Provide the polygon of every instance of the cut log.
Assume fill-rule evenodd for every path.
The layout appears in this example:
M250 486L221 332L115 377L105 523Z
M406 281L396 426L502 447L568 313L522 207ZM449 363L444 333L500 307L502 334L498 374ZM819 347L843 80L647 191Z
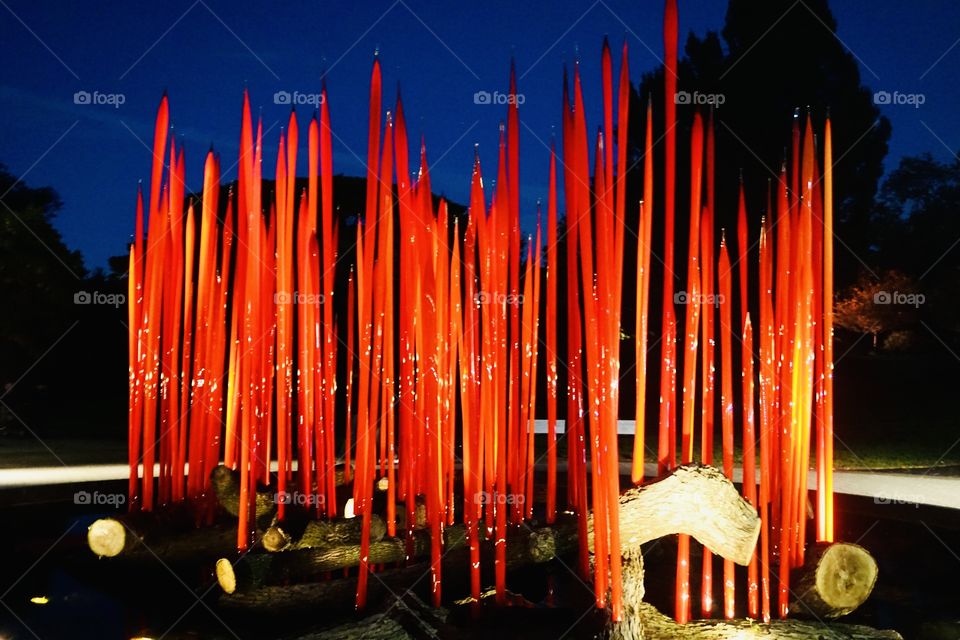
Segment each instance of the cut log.
M151 512L139 511L98 519L88 529L88 544L92 552L99 557L115 557L139 545L142 538L149 535L158 539L190 530L195 528L198 505L188 502L181 502Z
M687 464L661 480L628 491L620 498L620 511L623 564L624 621L607 625L606 636L625 640L668 639L784 638L801 640L900 640L899 633L852 625L815 623L801 620L780 620L765 624L747 620L722 621L708 620L679 625L642 600L644 593L641 543L667 535L686 532L721 555L742 564L748 563L759 534L759 519L754 509L740 497L731 483L717 469ZM226 593L220 599L225 608L272 615L321 610L352 609L356 591L355 577L280 586L271 583L296 581L300 577L313 580L318 573L359 564L360 545L350 544L324 549L305 549L295 552L250 554L235 564L223 557L217 565L218 581ZM576 520L567 514L551 527L511 529L507 542L507 558L510 569L529 562L541 562L577 550ZM368 605L384 599L399 590L410 589L430 573L429 562L377 573L368 583ZM462 525L445 528L444 570L466 567L466 535ZM389 564L406 560L406 543L399 538L385 538L370 545L370 564ZM420 530L414 537L413 555L420 558L430 552L430 534ZM354 633L362 621L338 628L348 637L362 637ZM491 557L491 542L482 542L483 557ZM868 576L869 572L857 565L856 576ZM828 562L836 564L824 550ZM592 539L591 520L587 529Z
M302 549L326 549L343 545L360 543L362 532L362 518L351 518L331 520L312 520L301 525L297 523L274 524L265 533L262 540L264 549L270 552L288 551ZM382 539L386 533L386 525L380 516L372 514L370 526L370 541L376 542Z
M699 465L687 465L677 469L669 476L640 488L628 490L620 499L622 553L629 559L634 570L624 575L634 582L624 587L637 602L643 597L643 569L640 544L673 533L687 533L712 546L717 554L744 564L748 562L759 533L759 518L753 508L741 497L728 479L715 469ZM324 571L360 565L360 544L331 545L328 541L332 535L343 541L354 539L358 532L351 528L356 519L332 523L315 521L308 524L298 542L294 543L281 526L273 526L265 536L264 546L268 549L293 549L312 552L296 556L303 571L297 574L317 580ZM514 529L507 540L507 562L513 566L546 561L577 549L576 519L566 514L552 527ZM276 569L263 569L261 565L272 566L269 560L252 553L244 558L235 573L251 578L227 576L221 585L225 589L255 588L291 579L286 558L278 561ZM409 560L405 543L400 538L387 538L377 541L374 535L369 558L370 564L390 564ZM463 549L466 543L465 527L457 525L445 528L444 555ZM431 544L428 532L419 530L414 537L412 558L426 556ZM587 528L592 540L592 519ZM244 567L243 563L256 563L255 567ZM226 557L221 564L224 568L230 561ZM381 520L375 532L380 534Z
M424 497L418 496L415 503L414 520L414 529L421 529L427 527L426 510L426 505ZM398 503L396 508L397 530L404 530L406 526L406 517L407 519L406 506L404 503Z
M641 487L628 489L619 499L623 605L621 621L608 621L607 634L611 638L637 640L660 635L647 636L645 631L649 612L642 600L645 594L643 561L641 547L643 543L673 534L689 534L721 556L743 565L748 564L755 548L761 525L757 512L739 493L731 482L715 468L693 464L679 467L669 475ZM591 551L593 546L593 517L587 520ZM688 637L681 634L674 637Z
M143 552L144 539L153 550L167 549L186 554L192 547L198 550L214 550L218 554L230 549L218 546L226 527L208 527L197 529L201 514L209 510L209 503L186 500L148 512L140 511L96 520L88 529L88 544L92 552L99 557L115 557L137 551ZM220 465L211 472L211 483L214 494L223 511L236 518L239 512L239 473ZM256 512L258 521L265 527L276 506L272 494L265 490L256 494ZM213 529L208 533L203 532L208 528ZM234 525L233 534L235 539L236 530Z
M880 630L864 626L789 619L760 623L749 620L699 620L680 625L648 603L639 603L637 607L642 621L642 635L616 636L625 640L720 640L763 639L798 640L902 640L902 636L894 630Z
M249 590L237 589L232 594L221 594L218 604L225 609L269 617L276 616L280 617L296 614L337 611L350 612L354 611L357 585L357 578L352 576L325 581L281 586L265 586ZM400 569L393 569L378 573L368 581L367 604L371 608L393 593L400 593L430 573L429 563L421 563ZM218 562L219 567L226 567L227 562ZM267 554L271 557L281 554Z
M406 592L396 597L385 613L375 613L359 620L329 628L309 636L309 640L396 640L400 638L451 638L464 636L463 631L445 621L448 614L443 608L434 608L412 593ZM506 610L500 609L501 615Z
M233 561L226 557L218 559L215 566L215 573L219 584L225 593L231 594L240 591L250 591L264 586L277 585L286 585L318 581L322 579L324 573L340 568L344 556L330 553L318 553L310 549L275 553L250 553L242 556ZM382 553L377 543L371 545L372 555Z
M622 564L622 595L623 605L621 621L615 622L610 619L608 623L607 634L610 638L619 640L638 639L644 638L644 618L645 612L643 600L645 594L643 557L638 546L624 553Z
M879 630L864 626L791 620L778 620L765 625L747 620L724 621L720 620L695 621L684 625L678 624L648 603L639 603L635 605L644 623L643 628L637 628L638 635L614 636L598 633L590 617L575 610L530 608L521 606L499 607L491 613L491 621L476 620L469 614L460 616L455 606L448 615L429 615L432 609L418 607L406 595L402 602L388 608L385 613L376 613L359 620L349 621L321 632L315 636L319 640L355 640L371 638L390 638L394 640L412 640L418 638L454 638L517 637L514 633L502 633L505 629L532 630L533 637L546 637L552 631L557 637L587 637L628 638L632 640L743 640L747 639L824 640L903 640L896 631ZM418 624L404 624L403 615L408 611L414 615ZM564 615L569 611L575 622L570 626ZM563 625L551 630L551 623ZM510 623L504 623L503 618L509 618ZM543 618L548 611L550 618Z
M317 581L327 572L360 565L360 544L347 544L327 548L308 548L270 553L251 552L233 561L229 555L218 560L216 570L218 581L224 592L229 594L254 590L277 584ZM567 517L552 527L519 530L509 537L507 547L507 565L513 567L545 562L576 549L576 522ZM384 538L370 543L368 563L389 565L407 561L407 546L402 538ZM444 564L453 567L467 567L466 550L466 532L463 526L455 525L444 529ZM422 558L430 554L431 543L428 531L415 533L412 558ZM485 541L482 548L492 558L492 543Z
M223 465L219 465L211 471L211 485L218 502L224 511L235 517L238 517L240 508L240 473ZM254 498L255 506L255 517L258 522L262 522L265 518L269 518L276 510L276 495L268 490L264 489L258 489Z
M216 566L217 581L226 594L252 591L278 584L320 581L324 574L331 571L360 565L361 547L358 543L323 549L306 549L268 553L249 553L233 561L229 556L218 559ZM368 558L371 564L392 564L405 560L405 543L394 537L370 543Z
M165 506L154 511L139 511L96 520L88 529L87 542L92 552L99 557L115 557L141 553L149 557L150 549L162 557L169 553L177 557L187 557L193 552L199 561L228 552L232 547L221 544L232 532L234 548L236 543L236 525L231 522L198 528L203 514L209 512L210 502L186 500ZM239 504L239 474L220 465L212 471L211 479L215 497L225 513L236 518ZM268 524L276 506L270 492L260 491L256 498L258 525L263 528Z
M166 552L178 557L188 557L193 549L198 555L197 560L201 561L209 557L209 553L219 554L231 548L221 544L226 530L236 531L235 526L213 526L198 528L198 514L202 513L205 507L194 502L186 501L166 506L152 512L134 512L96 520L88 527L87 540L89 548L96 556L109 558L121 556L135 555L139 553L149 556L150 549L162 557Z
M121 554L127 546L128 538L128 529L119 519L111 518L103 518L95 521L88 529L87 539L89 547L93 553L99 557L114 557Z
M357 583L356 575L326 581L284 585L267 585L252 589L242 589L244 577L238 580L234 592L220 594L218 605L226 610L261 617L278 617L288 619L293 616L323 612L335 618L337 614L349 615L354 611ZM367 608L374 612L383 601L406 600L410 596L416 598L415 591L428 589L431 569L428 560L397 568L393 568L371 574L367 589ZM444 572L463 567L467 555L456 553L465 549L458 546L453 553L443 557ZM369 617L346 624L341 630L348 637L365 638L364 633L357 631L365 628ZM218 580L222 587L237 575L228 570L229 561L223 558L218 564ZM419 618L433 622L439 610L430 608L418 612ZM407 606L388 607L395 612ZM278 554L262 554L268 557L282 556ZM437 637L427 629L428 637ZM219 579L222 572L225 578Z
M643 602L630 602L629 606L637 613L631 626L608 630L607 637L622 640L775 640L904 640L896 631L874 629L866 626L787 619L764 624L748 620L700 620L681 625L658 611L654 606ZM353 610L357 581L351 577L322 582L285 586L272 586L231 595L221 595L219 603L224 609L268 616L286 616L309 612L313 614ZM406 568L384 571L368 582L368 606L373 607L394 598L412 585L425 581L430 571L429 563L420 563ZM321 634L325 638L365 638L371 621L382 619L383 613L343 624ZM417 633L402 632L398 626L389 626L392 630L388 637L400 639L418 637L452 637L447 627L441 636L438 629L417 629ZM534 617L540 610L515 607L510 609L519 628L523 627L520 616L527 610ZM388 609L390 615L399 615L405 607L395 606ZM463 630L463 637L483 637L467 630ZM420 620L436 624L421 616Z
M306 499L295 481L288 481L284 494L279 493L274 486L258 488L254 499L257 521L266 526L269 522L269 517L275 513L278 502L283 501L292 507L299 507L300 511L308 512L299 501ZM225 511L236 518L239 513L239 472L218 464L211 473L211 484L218 501ZM335 471L336 498L338 509L338 513L342 513L343 506L352 493L352 482L345 483L343 468ZM315 493L312 498L317 498Z
M232 551L236 546L236 524L221 524L172 533L157 529L134 530L123 519L105 518L94 522L88 529L88 544L92 552L100 557L120 557L130 560L147 560L158 558L167 563L202 563Z
M742 565L749 564L762 525L755 509L741 497L733 484L717 469L699 464L689 464L678 467L669 475L643 486L629 489L620 496L619 504L621 550L625 552L637 548L644 543L667 535L683 533L692 536L716 554ZM593 521L592 513L587 525L591 551L593 547Z
M794 598L790 606L790 614L819 619L834 619L852 612L864 602L872 592L878 576L877 563L867 550L854 543L821 543L809 548L804 566L799 569L792 581Z

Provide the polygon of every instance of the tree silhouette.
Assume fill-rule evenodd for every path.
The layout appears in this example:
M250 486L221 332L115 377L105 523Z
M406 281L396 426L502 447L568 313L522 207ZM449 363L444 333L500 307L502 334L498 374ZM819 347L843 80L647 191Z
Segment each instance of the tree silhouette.
M877 200L874 223L883 229L881 246L882 258L886 264L899 267L918 276L939 276L956 277L950 271L960 266L960 251L954 247L960 237L960 158L949 162L939 162L929 154L903 158L897 168L886 178Z
M74 294L78 289L79 280L86 275L80 252L68 250L52 222L62 204L56 192L50 187L31 188L9 173L5 166L0 164L0 276L0 298L8 312L0 315L0 382L7 384L16 379L59 334L51 319L64 315L72 307Z
M4 165L0 164L0 296L5 312L0 315L0 394L4 404L0 427L7 427L18 422L14 416L29 416L32 407L40 404L35 390L48 386L50 381L42 367L35 367L45 353L71 323L74 298L86 273L80 252L68 250L52 222L61 205L58 194L50 187L31 188L10 173ZM22 378L31 369L33 374L27 381ZM17 393L12 393L15 384Z
M776 179L790 141L791 120L797 108L804 117L808 107L818 132L829 109L833 125L835 203L837 208L836 233L843 242L836 252L839 285L853 281L863 261L870 262L877 236L870 220L891 128L874 104L871 91L863 85L857 60L836 35L837 24L825 0L794 3L784 0L757 3L744 0L730 0L721 37L713 31L701 38L690 33L679 68L678 92L703 96L723 96L715 110L717 147L716 228L733 226L736 211L738 176L742 170L752 231L767 208L767 181ZM644 107L649 96L653 100L656 132L663 132L663 66L643 76L632 107L630 139L632 150L643 150ZM688 165L689 127L695 105L682 103L678 107L678 177L683 178ZM677 237L684 237L681 227L686 223L688 187L678 181L677 216ZM658 151L657 166L662 166L662 149Z
M880 261L884 267L899 269L915 278L926 299L924 319L942 340L955 339L960 332L960 159L944 162L937 161L927 153L919 156L903 158L897 168L887 177L879 194L872 222L880 235L878 244Z

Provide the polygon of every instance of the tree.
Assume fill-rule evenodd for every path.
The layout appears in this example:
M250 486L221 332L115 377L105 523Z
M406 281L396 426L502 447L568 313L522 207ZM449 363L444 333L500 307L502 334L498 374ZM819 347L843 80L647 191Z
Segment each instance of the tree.
M0 278L0 296L9 312L0 315L0 380L6 383L16 379L63 330L55 320L58 316L63 317L73 304L73 296L86 273L80 252L68 250L52 222L61 205L58 194L50 187L31 188L10 174L4 165L0 164Z
M798 107L802 116L809 107L818 132L829 109L833 125L835 203L837 207L837 233L853 252L837 251L838 283L853 281L862 261L870 262L876 237L870 218L890 134L890 125L873 103L871 91L862 84L857 61L836 36L836 22L825 0L812 0L802 3L779 0L759 3L745 0L730 0L721 38L713 31L700 38L690 33L679 68L678 92L723 97L715 111L717 144L716 210L717 227L731 227L735 219L738 175L742 169L752 227L755 231L767 206L767 181L776 178L790 143L791 118ZM643 150L644 108L648 97L652 97L657 131L663 131L663 67L643 76L632 111L630 138L632 150ZM678 105L678 177L683 179L688 162L689 128L694 106ZM688 187L677 182L677 217L679 238L687 209Z
M925 320L941 339L956 339L960 331L960 222L960 158L941 163L927 153L919 156L903 158L898 167L884 180L873 216L873 222L880 236L878 243L880 263L886 268L900 270L914 277L927 296Z
M881 246L883 262L889 266L901 268L919 277L953 277L950 271L960 266L960 251L954 251L956 241L960 236L960 158L949 162L939 162L928 153L919 156L903 158L898 166L886 179L878 197L874 220L884 231Z
M883 334L903 333L916 324L919 306L923 304L924 298L917 290L916 284L909 276L897 271L888 271L876 276L866 272L839 297L835 305L834 321L837 326L861 334L868 334L872 336L874 350L878 345L878 338ZM901 336L894 342L902 343Z
M5 311L0 316L0 395L5 395L16 382L21 411L32 402L25 399L30 396L17 382L25 372L35 365L70 324L74 297L86 272L79 252L68 250L52 223L61 202L56 192L49 187L31 188L11 174L0 163L0 295ZM3 399L6 405L17 405L16 397ZM32 382L33 387L46 385L50 381L45 379L41 382Z

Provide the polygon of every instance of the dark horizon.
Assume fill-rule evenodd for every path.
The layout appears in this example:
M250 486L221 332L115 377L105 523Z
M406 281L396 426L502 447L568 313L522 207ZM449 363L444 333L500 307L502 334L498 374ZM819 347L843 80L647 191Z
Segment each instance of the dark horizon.
M64 202L55 224L69 247L82 251L87 268L106 267L107 257L124 253L133 230L135 190L139 179L148 180L154 113L164 89L171 95L171 120L179 143L186 146L188 188L200 188L203 157L211 142L229 168L236 156L242 92L248 87L254 109L263 109L266 149L274 148L291 105L275 103L274 94L285 91L302 100L296 111L303 131L313 110L309 95L318 91L325 70L334 126L334 173L362 177L366 148L369 74L374 51L378 49L384 73L384 106L392 105L396 86L401 86L412 140L425 136L435 191L466 203L475 142L488 175L495 171L498 125L507 108L474 103L475 92L506 92L511 57L516 59L521 105L521 204L525 231L532 231L536 201L546 196L549 139L558 130L562 66L580 57L590 123L599 122L600 49L605 35L617 53L624 37L630 48L631 82L659 66L662 53L662 6L600 0L588 6L558 6L547 12L504 4L472 4L452 12L440 3L397 1L376 6L311 8L301 4L282 9L245 4L223 7L200 1L149 6L110 3L96 7L68 5L53 13L21 0L4 4L0 16L6 35L0 49L13 63L0 86L0 107L9 122L0 135L0 163L31 186L52 186ZM946 161L960 145L960 132L952 110L960 101L960 86L951 79L951 64L960 53L951 25L960 24L960 6L946 2L924 2L924 10L898 3L832 2L840 42L858 61L862 83L872 90L923 95L923 105L879 104L894 128L884 166L887 174L905 157L927 152ZM689 34L722 29L727 3L699 6L680 1L680 52ZM272 178L274 158L265 152L263 176ZM301 145L298 173L303 176L307 149ZM104 104L85 104L81 91ZM800 1L789 11L808 10ZM235 178L235 170L225 172L224 181ZM110 97L122 93L122 105Z

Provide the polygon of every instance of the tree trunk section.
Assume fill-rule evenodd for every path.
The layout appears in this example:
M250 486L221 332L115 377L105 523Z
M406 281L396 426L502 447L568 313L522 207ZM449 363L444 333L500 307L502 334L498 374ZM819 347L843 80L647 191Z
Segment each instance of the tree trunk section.
M270 585L247 590L238 589L233 594L221 594L219 605L229 610L238 610L264 616L282 616L302 614L312 611L354 611L358 578L351 576L324 581L282 586ZM429 563L420 563L403 568L387 570L379 573L368 581L367 604L372 608L385 597L393 593L401 593L430 571ZM270 554L271 558L280 554Z
M822 543L809 548L804 566L797 573L792 590L794 597L790 607L790 614L819 619L834 619L852 612L868 598L872 591L878 575L877 563L867 550L854 543Z
M722 556L744 565L749 562L759 534L760 523L756 512L717 469L698 465L684 465L665 478L639 488L629 489L621 498L619 506L623 561L624 621L607 625L604 635L617 640L779 638L789 640L903 640L897 632L876 630L868 627L795 620L777 620L765 625L751 620L703 620L680 625L644 601L644 572L640 544L667 535L686 532ZM357 583L355 576L317 582L320 573L360 564L360 544L342 545L246 555L235 563L224 557L217 564L218 581L225 592L220 601L224 607L258 614L281 615L317 610L353 609ZM578 545L576 519L564 515L552 527L511 529L507 542L507 561L510 569L532 562L542 562L576 551ZM872 585L876 577L869 564L847 548L851 545L831 545L840 551L817 550L816 574ZM427 561L377 573L368 583L368 605L372 605L423 580L431 570ZM444 529L444 575L467 570L466 530L458 524ZM408 561L405 540L386 537L370 544L370 565L387 565ZM403 626L389 624L388 615L378 615L328 630L329 637L359 638L371 631L370 621L379 616L374 627L391 635ZM429 554L431 541L428 531L415 532L412 557L419 558ZM316 522L314 534L319 545L333 534L352 539L349 527L335 534L325 533ZM492 541L483 540L482 558L492 557ZM587 530L592 543L593 524L591 517ZM839 590L847 592L852 589L843 582ZM301 584L290 584L302 579L312 581Z
M303 523L289 523L275 524L266 531L262 540L264 549L271 552L289 551L303 549L325 549L348 544L360 544L362 534L362 518L355 518L332 520L313 520ZM370 531L370 542L376 542L382 539L386 533L386 525L380 516L373 514L371 518Z
M360 544L345 544L326 548L302 548L297 550L268 553L250 552L233 561L231 556L220 558L216 566L218 582L225 593L230 594L255 591L262 588L283 583L297 583L318 581L326 572L360 565ZM513 568L526 565L545 562L576 549L576 522L570 518L550 527L518 531L507 540L507 565ZM454 571L467 569L468 565L465 527L455 524L444 529L444 566ZM408 561L406 542L400 538L384 538L378 541L371 541L368 558L371 565L390 565ZM411 559L428 557L431 547L431 541L428 531L416 531ZM483 541L483 549L489 558L493 556L491 541Z
M200 563L233 551L236 547L237 533L235 524L220 524L173 533L159 532L155 529L137 530L130 527L123 519L106 518L95 521L88 530L88 541L91 551L100 557L120 557L126 560L143 560L157 558L169 563L193 562Z
M88 527L87 540L90 550L99 557L135 556L139 555L152 556L151 551L162 558L169 554L172 559L182 559L194 554L199 561L230 550L231 545L223 545L227 531L232 531L233 538L232 547L236 542L236 526L217 525L198 528L198 514L203 512L204 506L187 500L153 512L134 512L96 520Z
M902 636L895 631L874 629L866 626L787 619L761 623L750 620L699 620L680 625L648 603L640 603L638 607L644 632L638 636L619 636L625 640L629 638L636 640L735 640L744 638L759 639L802 640L902 640Z
M239 517L240 505L239 499L240 493L240 473L219 464L211 473L211 485L218 502L224 511L235 517ZM262 522L265 518L269 518L276 510L276 495L265 489L258 489L255 495L255 517L258 522Z
M620 496L619 505L621 550L625 552L649 541L672 534L689 534L716 554L742 565L749 564L760 532L761 522L756 510L742 497L731 482L718 469L698 464L689 464L678 467L669 475L643 486L629 489ZM591 513L588 525L591 552L593 548L593 520Z

